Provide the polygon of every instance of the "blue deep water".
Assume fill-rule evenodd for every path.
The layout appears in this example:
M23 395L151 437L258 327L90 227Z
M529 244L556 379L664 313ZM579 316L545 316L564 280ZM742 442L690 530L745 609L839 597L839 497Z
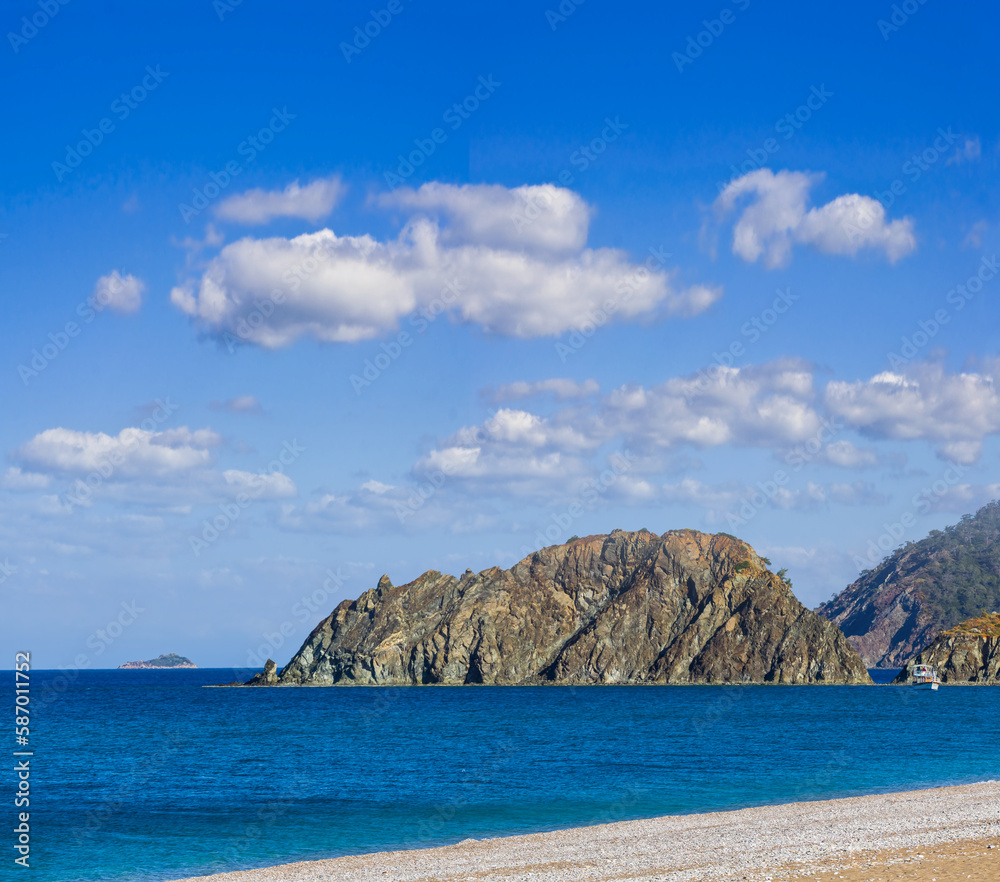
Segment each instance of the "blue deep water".
M13 867L13 833L4 833L4 877L39 882L144 882L307 859L669 814L892 791L1000 778L1000 687L946 687L936 693L917 693L905 687L548 687L203 689L246 674L228 670L84 671L69 685L56 672L32 671L31 871ZM3 830L13 828L12 799L5 799Z

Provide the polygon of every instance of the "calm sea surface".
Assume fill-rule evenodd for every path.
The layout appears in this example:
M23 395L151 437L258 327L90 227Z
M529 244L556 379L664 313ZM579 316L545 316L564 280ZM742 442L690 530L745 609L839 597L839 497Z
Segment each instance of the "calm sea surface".
M85 671L61 693L50 691L55 672L33 671L31 872L12 867L13 833L3 832L4 877L50 882L162 880L289 861L661 815L1000 779L1000 687L946 687L937 693L913 693L905 687L716 687L207 689L203 684L228 682L244 673L227 670ZM13 799L4 799L3 831L13 828Z

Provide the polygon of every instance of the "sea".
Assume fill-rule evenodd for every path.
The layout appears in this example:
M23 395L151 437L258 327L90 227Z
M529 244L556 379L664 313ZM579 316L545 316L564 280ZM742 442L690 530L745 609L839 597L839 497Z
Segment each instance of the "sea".
M661 815L713 811L1000 779L1000 688L946 686L934 694L902 687L676 686L603 687L205 688L250 676L249 670L160 670L32 671L30 745L30 768L30 872L13 865L16 775L9 773L1 831L5 867L0 877L45 882L151 882L309 859L414 847Z

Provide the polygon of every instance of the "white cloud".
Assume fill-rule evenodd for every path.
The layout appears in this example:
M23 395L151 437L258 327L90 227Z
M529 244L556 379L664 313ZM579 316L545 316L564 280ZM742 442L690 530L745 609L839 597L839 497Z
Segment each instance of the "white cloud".
M257 188L226 198L215 207L215 215L221 219L249 225L265 224L278 217L291 217L302 218L314 222L328 215L339 201L346 189L339 176L334 175L328 178L315 180L303 186L296 180L280 191L269 191Z
M664 448L682 444L710 447L726 444L773 447L807 440L817 435L821 427L821 418L811 404L814 397L813 378L810 367L802 361L786 359L765 364L740 368L724 368L692 377L674 378L656 387L626 386L614 391L602 401L598 419L605 435L622 434L629 443L642 449Z
M210 406L214 410L235 413L259 413L262 409L260 402L253 395L243 395L223 402L213 401Z
M990 227L986 220L981 219L972 224L962 242L963 247L980 248L982 244L983 237Z
M931 493L924 493L923 498L930 512L948 512L956 514L973 513L982 506L990 502L1000 499L1000 483L986 485L966 484L951 485L942 491L935 490Z
M96 307L110 309L114 312L125 314L135 313L140 309L145 285L141 280L131 274L123 275L116 269L110 273L98 279L92 295L92 299Z
M524 399L550 393L558 400L564 400L585 397L598 394L600 390L597 380L589 379L581 383L573 380L561 378L554 378L535 382L520 381L499 386L494 390L488 390L489 397L496 402Z
M957 149L955 154L946 161L946 165L959 164L965 162L976 161L981 158L981 141L979 135L972 138L966 138L963 144Z
M673 315L693 315L707 308L721 296L721 289L698 285L678 290L658 259L637 265L618 249L584 247L587 208L575 193L546 185L552 201L535 222L518 231L510 219L510 209L522 199L518 191L494 186L456 186L437 184L381 198L380 202L418 210L394 240L380 241L369 235L339 236L327 229L293 238L245 239L229 244L212 260L199 280L180 285L171 292L172 302L208 331L268 348L283 347L304 336L327 342L350 342L378 337L395 330L403 317L427 306L449 314L453 321L475 324L490 333L523 338L556 335L584 326L612 300L614 317L622 320Z
M821 458L826 463L846 468L863 468L876 465L879 461L877 453L870 448L859 448L849 441L845 440L840 440L829 444L824 448Z
M403 188L377 198L380 205L418 210L447 221L442 230L442 241L446 244L482 245L516 251L538 251L567 254L581 251L585 247L592 210L576 192L549 184L509 188L499 185L452 185L430 182L415 190Z
M850 382L835 381L828 384L825 393L825 403L830 412L843 418L853 427L870 437L903 440L922 439L937 442L939 455L952 462L966 464L978 461L984 437L1000 432L1000 399L995 378L991 372L947 374L940 364L913 365L906 374L884 372L866 381Z
M293 497L297 495L297 488L289 477L280 472L260 474L240 470L230 469L221 473L227 486L232 492L233 496L244 494L255 499L272 499Z
M380 482L376 480L369 480L361 485L361 489L378 495L382 495L394 489L394 486Z
M755 516L757 512L768 506L783 510L811 510L830 503L853 506L875 506L884 504L887 499L870 485L861 482L824 485L810 481L802 487L778 486L775 482L766 496L759 485L747 485L735 480L708 486L697 479L687 477L676 483L668 483L661 486L661 498L663 502L694 506L703 509L709 523L719 523L732 517L741 520Z
M776 173L766 168L751 172L729 183L714 203L717 216L726 217L745 204L733 229L733 253L750 263L762 258L768 268L786 265L790 261L792 248L796 244L812 245L824 253L852 256L865 247L883 251L890 262L895 262L916 248L912 218L887 222L884 208L876 199L858 194L845 194L819 207L809 208L809 190L824 176L784 170Z
M216 433L206 429L192 431L185 427L156 432L135 428L125 428L116 436L60 428L47 429L20 446L15 453L18 460L38 470L59 473L82 474L107 472L121 477L156 476L203 467L212 459L210 449L222 441Z
M7 469L0 479L0 487L10 490L23 491L47 488L51 481L50 476L44 474L32 472L25 472L15 466Z

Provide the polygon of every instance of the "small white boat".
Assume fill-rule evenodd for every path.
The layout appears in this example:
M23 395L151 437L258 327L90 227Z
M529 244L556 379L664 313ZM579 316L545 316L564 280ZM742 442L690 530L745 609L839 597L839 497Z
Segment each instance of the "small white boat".
M937 691L941 683L936 667L922 664L913 666L911 677L911 687L920 690Z

